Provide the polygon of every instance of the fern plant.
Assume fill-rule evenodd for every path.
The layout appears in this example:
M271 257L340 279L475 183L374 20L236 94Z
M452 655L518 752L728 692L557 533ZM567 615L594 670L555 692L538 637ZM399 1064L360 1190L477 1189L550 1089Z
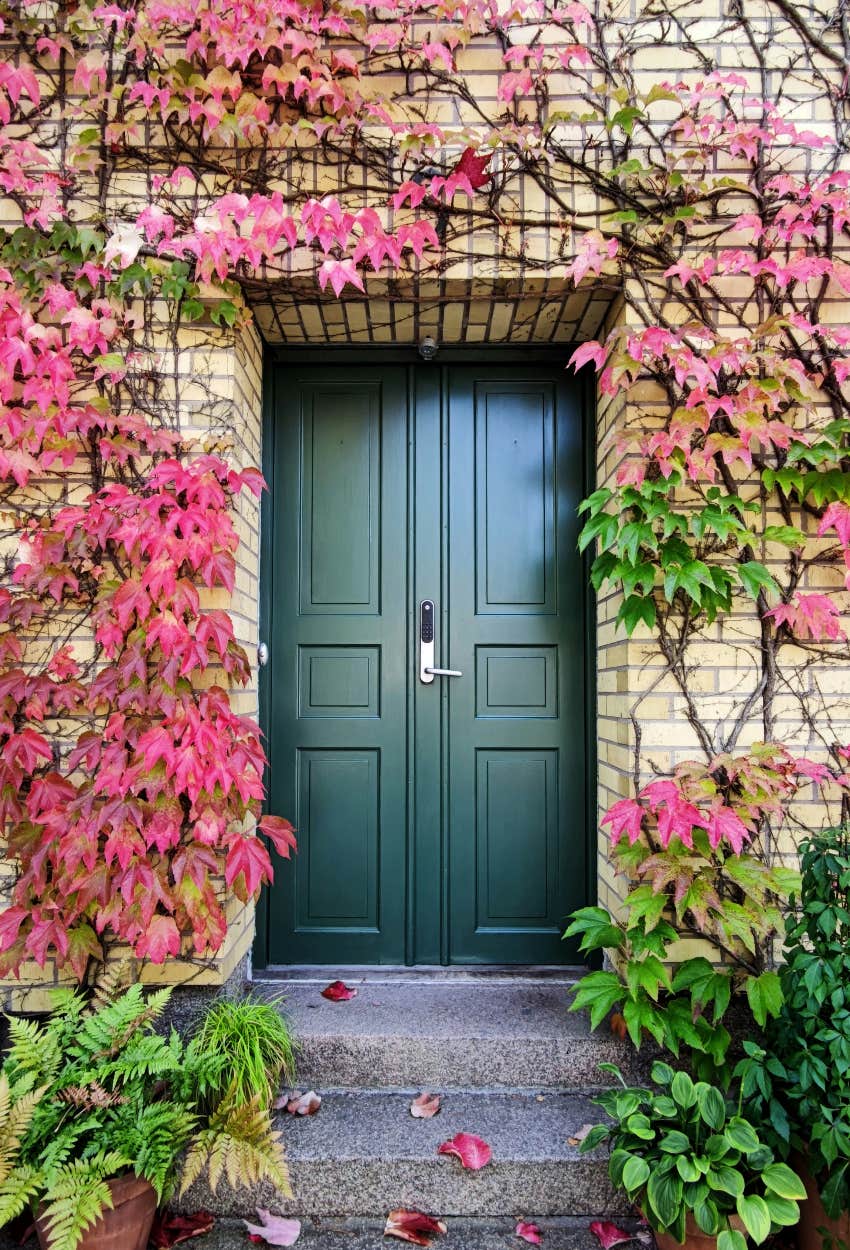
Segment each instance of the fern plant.
M99 992L90 1002L71 990L56 992L53 1011L44 1023L9 1018L10 1046L0 1074L0 1227L31 1206L43 1217L54 1250L75 1250L83 1234L112 1203L108 1181L129 1171L151 1183L160 1203L169 1196L177 1180L181 1153L187 1152L184 1187L207 1170L214 1189L223 1175L231 1185L254 1185L266 1179L288 1194L288 1179L278 1136L272 1127L267 1087L246 1103L215 1095L227 1084L222 1075L228 1057L205 1045L202 1033L185 1043L173 1028L169 1033L155 1031L171 994L168 988L146 996L138 984L119 994Z

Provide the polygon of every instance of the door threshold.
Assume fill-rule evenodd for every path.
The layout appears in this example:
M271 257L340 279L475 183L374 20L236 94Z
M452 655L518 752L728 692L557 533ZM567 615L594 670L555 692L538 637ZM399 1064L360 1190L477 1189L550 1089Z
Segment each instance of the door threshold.
M275 965L254 971L253 978L254 983L297 982L326 984L336 979L374 983L433 982L461 983L480 982L542 981L572 984L589 970L583 966L521 965L499 965L451 966L429 965L406 966L390 965Z

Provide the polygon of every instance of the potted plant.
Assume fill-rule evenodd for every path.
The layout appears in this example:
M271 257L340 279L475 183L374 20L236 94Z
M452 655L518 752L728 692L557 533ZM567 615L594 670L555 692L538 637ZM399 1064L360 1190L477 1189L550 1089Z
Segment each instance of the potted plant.
M790 1158L803 1177L809 1196L801 1208L800 1250L820 1250L827 1238L850 1245L850 829L844 827L823 831L801 843L801 891L786 925L785 962L779 973L784 1000L779 1017L768 1025L764 1048L749 1040L735 1073L753 1115L757 1115L773 1148Z
M139 984L116 996L95 995L91 1003L74 991L58 991L51 1016L44 1023L9 1018L10 1046L0 1074L0 1178L0 1227L32 1207L43 1250L144 1250L157 1204L169 1196L182 1166L183 1189L206 1169L214 1188L223 1174L231 1184L255 1185L266 1178L288 1194L288 1180L277 1134L272 1127L268 1084L253 1097L237 1095L230 1078L234 1075L232 1047L206 1048L200 1034L185 1043L173 1028L167 1036L155 1029L170 996L168 988L145 997Z
M717 1087L657 1061L650 1072L655 1090L628 1087L615 1065L599 1065L621 1084L593 1100L607 1112L613 1123L595 1126L581 1144L584 1152L607 1140L610 1144L609 1174L612 1181L640 1209L654 1231L660 1250L683 1244L691 1250L746 1250L747 1238L760 1245L772 1231L798 1223L798 1201L806 1196L801 1178L763 1143L753 1126Z

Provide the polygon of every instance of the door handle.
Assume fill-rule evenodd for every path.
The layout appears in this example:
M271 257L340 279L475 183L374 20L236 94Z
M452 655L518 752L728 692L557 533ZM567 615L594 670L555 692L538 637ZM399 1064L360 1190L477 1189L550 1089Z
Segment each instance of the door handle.
M433 601L423 600L420 604L419 643L419 679L423 684L432 684L435 676L459 677L463 675L459 670L445 669L434 666L435 633L435 611Z

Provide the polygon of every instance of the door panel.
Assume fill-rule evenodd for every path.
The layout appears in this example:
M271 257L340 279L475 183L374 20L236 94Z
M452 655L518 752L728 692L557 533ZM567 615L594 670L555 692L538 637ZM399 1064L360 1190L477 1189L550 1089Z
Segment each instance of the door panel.
M566 913L585 902L584 689L585 647L581 564L578 557L576 507L582 490L579 398L559 367L355 366L280 367L275 418L271 549L271 664L262 679L268 682L271 806L294 819L300 848L292 862L278 862L268 910L268 963L565 963L575 954L561 939ZM464 676L418 682L417 605L424 598L435 600L435 663Z
M560 963L569 953L561 939L567 912L585 902L584 717L584 634L576 510L582 492L580 419L575 392L553 371L457 367L450 372L447 391L449 462L448 493L448 653L441 662L472 677L450 681L448 714L450 927L449 952L451 962Z
M403 962L407 802L406 776L407 658L407 414L405 370L399 369L287 369L276 413L272 555L273 588L270 679L271 799L273 810L290 815L298 831L299 853L292 862L278 862L269 905L269 962Z

